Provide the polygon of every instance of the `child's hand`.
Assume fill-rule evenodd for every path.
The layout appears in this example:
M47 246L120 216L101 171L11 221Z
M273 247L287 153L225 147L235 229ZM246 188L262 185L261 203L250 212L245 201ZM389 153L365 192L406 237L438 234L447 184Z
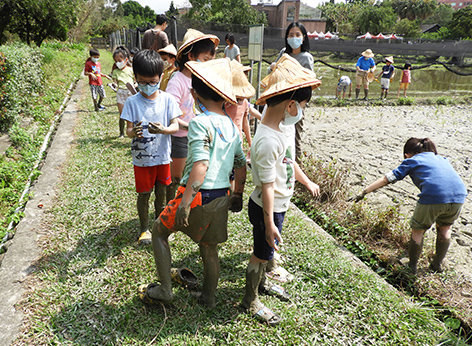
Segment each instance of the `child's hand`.
M362 190L360 193L355 196L351 197L346 201L350 202L354 202L356 203L360 201L364 198L367 193L366 194L365 190Z
M139 138L142 138L143 136L143 132L142 121L140 121L133 127L132 131L135 136Z
M148 129L149 133L154 134L158 134L164 131L165 128L161 123L157 122L150 122L149 125Z
M93 81L94 79L94 81L98 79L98 78L95 74L91 73L90 75L92 79Z
M178 227L185 227L189 226L188 221L190 210L190 206L184 207L181 203L177 209L175 216L175 225Z
M233 212L239 212L242 210L243 202L242 198L242 194L238 193L233 193L233 195L231 197L228 209Z
M314 196L315 197L320 195L320 190L319 185L316 184L310 181L306 186L310 192L312 196Z
M266 240L269 245L277 251L279 250L277 244L282 244L283 243L282 238L277 227L273 224L268 227L266 225L266 230L265 232L266 236ZM277 243L274 241L277 240Z

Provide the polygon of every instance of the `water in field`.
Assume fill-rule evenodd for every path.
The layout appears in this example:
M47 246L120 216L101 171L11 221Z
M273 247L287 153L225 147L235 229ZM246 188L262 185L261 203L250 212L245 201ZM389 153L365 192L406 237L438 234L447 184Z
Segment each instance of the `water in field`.
M453 73L447 70L442 66L432 66L424 69L414 70L411 71L412 81L407 92L407 96L422 98L434 98L444 96L463 96L472 95L472 76L461 76ZM320 88L314 94L318 96L329 97L335 97L335 89L339 78L343 75L348 75L351 79L353 83L352 90L352 97L355 97L355 73L346 72L334 69L320 63L315 63L314 70L318 78L321 78L322 84ZM398 67L403 67L403 63L397 66L395 78L390 84L389 97L396 97L399 85L400 76L402 70ZM373 98L380 95L380 83L375 81L370 84L369 97ZM344 63L332 65L355 69L355 62L348 64ZM257 64L254 64L254 70L253 85L256 86L257 74ZM267 64L263 63L261 72L262 78L267 74ZM384 64L382 63L377 66L375 73L378 74ZM363 97L363 91L361 86L360 96ZM472 69L468 69L469 74ZM451 68L457 69L455 66Z

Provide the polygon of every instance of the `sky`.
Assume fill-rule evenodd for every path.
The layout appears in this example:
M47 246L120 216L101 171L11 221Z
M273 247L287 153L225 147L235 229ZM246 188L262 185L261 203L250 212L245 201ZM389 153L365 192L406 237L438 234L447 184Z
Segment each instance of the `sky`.
M156 14L163 13L168 10L171 2L171 0L135 0L143 6L143 7L148 6L156 12ZM320 4L329 0L302 0L302 2L312 7L316 7ZM186 0L174 0L174 5L178 8L190 3ZM252 0L252 4L256 4L261 1L256 0ZM278 4L281 0L273 0L273 4ZM122 0L122 2L126 2L124 1Z

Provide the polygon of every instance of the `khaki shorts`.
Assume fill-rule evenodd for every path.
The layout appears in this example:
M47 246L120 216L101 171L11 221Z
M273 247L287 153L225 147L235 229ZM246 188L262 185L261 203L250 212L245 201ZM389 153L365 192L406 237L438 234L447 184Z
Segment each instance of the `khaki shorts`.
M408 89L409 83L400 83L400 87L399 88L400 90L404 90Z
M120 104L124 105L126 101L129 96L132 96L131 92L127 89L117 89L116 95L117 97L117 103Z
M436 204L428 205L417 203L417 204L412 217L410 223L411 228L415 230L427 230L435 223L439 226L449 226L453 224L455 220L459 217L461 210L463 204L459 203Z
M363 72L359 71L356 71L356 75L355 77L356 81L356 85L364 85L365 90L367 87L368 89L369 83L367 79L367 71Z

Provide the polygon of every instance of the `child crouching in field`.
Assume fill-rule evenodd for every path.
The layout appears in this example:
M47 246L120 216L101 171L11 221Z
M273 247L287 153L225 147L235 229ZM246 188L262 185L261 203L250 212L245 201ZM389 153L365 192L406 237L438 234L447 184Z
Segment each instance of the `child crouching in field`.
M170 166L171 134L177 132L178 128L177 118L182 114L173 96L159 90L159 81L164 65L158 53L152 50L143 50L135 55L133 63L133 70L140 92L128 98L124 106L121 118L127 122L126 135L132 138L131 149L133 160L137 197L137 206L140 224L140 244L151 244L151 233L149 229L149 199L153 189L155 194L155 217L157 218L167 203L166 194L166 187L171 183Z
M429 267L436 272L443 272L442 264L450 244L452 223L458 218L463 204L467 195L467 191L461 179L447 159L439 155L433 142L428 138L410 138L404 146L404 160L400 166L368 186L358 195L351 199L357 201L363 199L365 195L379 188L402 179L409 175L414 183L421 191L416 207L410 222L411 228L411 237L409 245L409 267L413 273L417 273L417 264L422 251L424 233L436 222L437 235L436 244L436 254Z
M288 208L296 180L303 184L313 196L319 195L319 187L306 176L295 161L294 148L293 126L303 115L303 109L311 97L313 89L321 85L314 72L304 68L293 58L286 53L278 61L270 75L261 82L267 88L257 101L257 105L267 103L268 107L254 137L251 149L252 171L255 189L251 195L248 208L250 221L253 226L254 251L246 270L246 287L242 305L251 315L271 325L277 325L282 319L259 301L258 293L276 295L282 300L290 299L288 293L280 286L270 284L266 277L267 267L273 267L274 257L274 250L278 250L278 244L282 243L281 231L285 214Z
M220 270L217 246L227 240L227 228L228 210L239 212L242 208L242 197L246 176L246 163L238 130L222 109L224 101L236 103L231 83L231 72L229 59L218 59L205 62L188 61L185 65L192 72L192 94L198 108L203 112L191 120L188 129L188 155L183 175L175 198L170 201L154 225L152 238L154 257L159 277L160 283L141 286L138 293L143 302L149 304L160 304L159 302L170 302L173 298L171 279L171 256L168 239L173 232L182 231L198 244L204 267L204 280L199 301L210 308L216 305L216 290L218 283ZM234 166L235 172L235 188L231 198L229 177Z

